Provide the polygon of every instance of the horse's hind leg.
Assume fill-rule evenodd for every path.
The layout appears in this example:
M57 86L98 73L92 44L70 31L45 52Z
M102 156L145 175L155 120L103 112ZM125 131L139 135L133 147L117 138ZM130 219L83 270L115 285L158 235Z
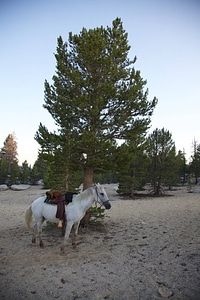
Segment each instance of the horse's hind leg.
M42 225L41 223L39 230L38 231L39 235L40 247L43 248L44 246L44 244L42 240Z
M39 244L42 249L44 246L44 244L42 240L42 225L45 219L43 218L40 222L39 221L37 225L38 225L39 242Z
M32 241L32 245L33 243L35 246L36 242L36 233L38 230L39 240L39 244L42 249L44 246L42 239L42 224L44 220L44 218L42 221L36 222L36 224L34 226Z
M37 227L37 223L35 223L33 230L32 243L34 246L36 243L36 235Z

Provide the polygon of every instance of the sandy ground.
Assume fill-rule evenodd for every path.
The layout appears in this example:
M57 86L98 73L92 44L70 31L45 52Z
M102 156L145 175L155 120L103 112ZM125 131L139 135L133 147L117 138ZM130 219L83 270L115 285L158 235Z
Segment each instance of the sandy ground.
M89 226L87 230L79 230L77 250L72 249L71 242L67 245L66 254L61 254L60 247L63 238L58 227L44 224L43 233L44 249L31 245L31 233L27 231L24 220L24 213L33 200L46 192L39 187L33 187L24 191L13 191L9 190L0 192L0 215L1 219L0 234L0 261L1 265L0 274L0 299L12 300L33 299L43 300L60 299L64 300L79 299L114 299L118 300L129 299L145 300L150 299L168 299L195 300L200 299L200 193L188 193L187 189L182 188L169 193L170 197L154 198L142 198L133 200L118 198L113 185L106 185L105 187L111 200L112 208L107 212L107 216L104 221L104 227Z

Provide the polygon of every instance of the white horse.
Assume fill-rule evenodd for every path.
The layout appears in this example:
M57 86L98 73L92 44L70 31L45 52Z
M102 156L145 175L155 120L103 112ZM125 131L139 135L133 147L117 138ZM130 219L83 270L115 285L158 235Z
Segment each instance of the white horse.
M74 235L72 239L72 245L76 248L76 239L80 222L83 217L88 209L92 206L95 201L102 205L107 209L112 208L105 190L100 184L96 184L95 186L87 189L75 196L74 194L72 202L65 206L65 211L67 223L63 243L60 250L64 252L67 240L69 237L72 227L74 227ZM45 219L53 223L58 223L59 219L56 218L57 206L45 203L46 195L36 198L27 210L25 215L25 219L27 227L30 230L32 219L32 214L36 221L33 232L32 243L35 244L36 242L36 230L38 230L39 237L40 243L40 247L44 247L42 239L42 225Z

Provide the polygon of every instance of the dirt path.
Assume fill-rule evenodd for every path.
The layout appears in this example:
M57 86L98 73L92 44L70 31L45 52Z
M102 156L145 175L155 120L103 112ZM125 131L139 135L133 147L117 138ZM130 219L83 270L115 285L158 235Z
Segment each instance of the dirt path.
M113 185L107 185L106 189L111 199L112 208L107 213L108 217L104 221L105 227L90 226L86 231L80 230L78 237L78 246L75 251L69 243L65 255L60 253L60 246L62 241L61 230L55 226L45 225L43 231L44 249L31 245L31 234L27 231L24 221L24 213L32 201L45 192L37 187L24 191L9 191L0 192L0 215L1 219L0 236L0 260L1 264L0 277L0 299L11 300L33 299L44 300L59 299L63 300L80 299L111 299L115 300L132 299L144 300L165 298L187 300L195 300L200 299L200 193L189 193L185 190L174 191L172 197L131 200L122 200L116 196Z

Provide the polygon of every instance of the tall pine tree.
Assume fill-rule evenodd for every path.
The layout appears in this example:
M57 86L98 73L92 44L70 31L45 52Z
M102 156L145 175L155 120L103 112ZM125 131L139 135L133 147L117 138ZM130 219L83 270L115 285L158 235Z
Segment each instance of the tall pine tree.
M94 171L105 166L107 167L109 162L116 139L125 139L133 132L139 132L144 133L147 129L150 122L150 118L158 100L155 98L151 101L147 100L149 90L145 90L146 81L141 78L140 71L135 70L134 65L136 58L131 61L128 57L130 47L128 44L128 36L123 27L121 19L117 18L113 22L111 27L104 28L102 27L88 30L83 28L80 34L73 35L70 31L68 42L64 42L60 36L58 39L57 51L55 55L56 61L56 73L53 77L53 83L51 84L45 81L45 102L44 106L54 119L58 129L57 133L50 133L46 127L41 123L35 137L41 146L42 152L51 154L55 154L59 150L62 154L63 166L66 170L66 178L69 179L70 173L76 166L82 170L84 175L84 189L92 185Z
M19 174L18 162L17 155L18 155L17 150L17 142L16 142L14 134L9 134L4 142L4 145L1 150L1 157L0 161L1 163L0 182L10 184L15 183L18 178Z

